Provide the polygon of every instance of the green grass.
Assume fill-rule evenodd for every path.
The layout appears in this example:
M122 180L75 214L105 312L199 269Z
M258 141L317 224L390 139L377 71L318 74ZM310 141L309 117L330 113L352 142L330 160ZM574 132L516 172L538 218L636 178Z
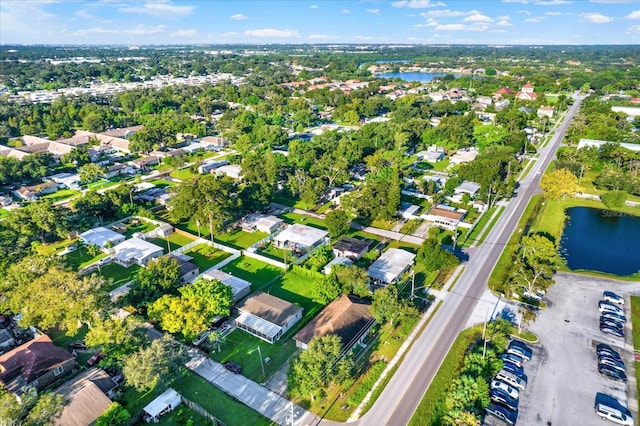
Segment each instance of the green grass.
M272 344L264 341L256 337L241 329L236 329L226 337L225 342L221 346L221 352L211 351L210 357L217 361L222 363L230 360L238 363L243 369L242 374L258 383L262 383L271 377L296 351L295 342L291 339L282 339ZM260 354L257 349L259 347L263 358L263 363L265 371L265 376L262 375L262 367L260 361ZM266 358L270 358L268 362L264 362Z
M148 241L163 248L165 254L168 253L168 250L173 251L190 243L196 239L190 237L183 234L174 233L165 238L157 238Z
M444 159L435 163L431 163L427 161L423 161L417 164L418 167L423 170L428 170L443 171L450 165L450 161L449 157L445 157Z
M326 230L327 228L324 222L324 220L295 213L291 212L290 213L286 213L280 216L286 223L291 224L297 223L306 225L317 228Z
M289 250L281 249L276 247L272 244L268 244L264 249L259 250L259 254L275 260L281 262L286 263L284 262L290 263L296 259Z
M229 253L215 248L215 247L205 244L201 244L194 247L184 254L193 257L193 263L199 267L201 272L203 272L217 264L232 255Z
M223 267L222 271L226 272L238 277L246 280L252 283L252 290L260 289L283 273L282 269L249 257L241 256Z
M91 255L86 247L81 247L76 250L65 255L64 257L66 264L75 270L81 269L98 260L107 256L107 254L103 252L99 251L95 257Z
M439 419L444 415L446 409L444 403L452 383L459 375L467 349L478 336L478 330L474 328L465 330L459 334L437 372L423 398L412 417L409 423L410 426L417 426L438 424Z
M114 262L112 262L100 268L100 273L106 280L112 280L105 290L110 291L118 287L135 278L137 271L142 267L136 264L126 268Z
M218 242L227 246L241 250L247 248L268 236L268 234L263 232L247 232L241 229L237 229L223 234L214 235L214 241Z
M170 187L176 184L174 182L162 179L155 179L157 180L152 180L148 182L160 188Z
M68 246L72 244L78 240L76 239L67 239L59 241L49 244L33 243L38 254L47 256L55 254L63 250Z
M9 210L8 210L1 208L0 209L0 219L2 219L6 218L10 214Z
M159 389L145 392L138 392L135 388L127 386L121 387L123 401L120 403L134 416L141 412L145 406L162 393Z
M284 205L289 207L296 208L304 210L309 210L315 206L310 206L306 204L299 200L295 200L284 196L283 194L279 193L274 196L273 201L276 203Z
M191 168L192 167L188 167L183 169L171 172L170 175L172 177L184 181L182 180L187 180L194 177L197 173L195 175Z
M50 194L40 197L43 199L45 199L55 203L61 201L69 199L74 197L80 194L81 192L77 190L69 189L62 189Z
M219 419L228 426L242 426L247 425L266 426L271 424L270 421L257 412L237 401L205 380L190 371L186 371L181 378L178 379L171 385L175 390L188 399L200 405L211 414Z
M119 185L122 180L124 180L124 179L120 177L116 177L109 180L104 179L102 180L96 181L88 184L87 187L88 189L97 191L98 190L114 187Z
M274 296L286 300L303 308L303 317L293 329L299 329L316 315L322 309L323 305L315 302L312 299L313 278L302 273L295 269L293 269L264 289L264 291ZM287 334L293 334L290 330Z
M487 210L476 224L470 233L467 234L462 246L467 247L472 244L473 244L476 239L478 239L478 243L482 242L479 238L481 233L485 235L489 232L483 232L485 227L488 223L493 214L499 207L495 205Z
M191 421L195 425L213 425L213 422L208 421L207 419L185 405L183 404L176 409L162 416L157 424L155 425L162 426L185 425L187 421Z
M400 231L401 234L413 234L420 225L422 221L415 219L411 219L406 222L403 226Z
M142 233L146 233L156 228L157 226L156 224L140 219L134 219L125 225L127 229L125 232L125 236L128 240L134 234L138 232Z
M634 349L640 350L640 296L631 296L631 316L633 336L633 341Z

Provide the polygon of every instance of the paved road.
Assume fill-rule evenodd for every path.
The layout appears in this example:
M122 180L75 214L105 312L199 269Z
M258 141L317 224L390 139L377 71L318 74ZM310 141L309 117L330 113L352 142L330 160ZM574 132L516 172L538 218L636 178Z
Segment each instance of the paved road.
M515 229L524 210L532 195L539 191L539 180L552 158L564 135L573 116L579 108L582 99L577 99L558 128L549 144L541 150L539 158L526 178L522 181L514 197L482 245L474 250L460 279L452 291L445 299L441 307L432 319L429 325L406 355L404 360L372 408L358 421L363 424L404 425L408 423L443 360L460 331L465 328L468 318L485 290L489 276L503 249Z

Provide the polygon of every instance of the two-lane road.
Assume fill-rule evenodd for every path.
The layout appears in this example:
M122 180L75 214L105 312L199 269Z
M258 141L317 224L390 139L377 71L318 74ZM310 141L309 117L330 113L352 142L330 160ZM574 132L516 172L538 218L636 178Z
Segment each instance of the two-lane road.
M485 291L489 276L510 236L516 230L518 222L532 195L539 191L540 178L552 159L573 117L580 105L582 99L577 99L566 115L563 122L557 129L552 139L546 147L540 150L540 156L528 176L521 181L515 197L509 202L506 209L482 245L475 249L453 291L449 293L423 333L419 336L394 375L372 408L359 420L362 424L373 425L406 425L409 421L457 336L464 328L480 297Z

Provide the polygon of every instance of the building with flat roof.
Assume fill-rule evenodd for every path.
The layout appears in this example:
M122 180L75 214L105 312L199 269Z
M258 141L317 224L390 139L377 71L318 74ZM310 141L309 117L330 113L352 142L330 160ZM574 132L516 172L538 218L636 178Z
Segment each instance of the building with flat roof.
M352 260L346 257L337 256L329 262L323 267L323 274L327 275L330 274L334 266L349 266L353 264Z
M236 326L263 340L272 343L278 340L296 323L302 318L302 308L291 303L266 293L258 292L244 301L237 309L240 315L235 320Z
M128 267L134 264L138 264L142 266L146 265L148 261L163 254L163 248L141 239L135 238L131 238L131 239L124 241L113 248L115 261L122 266Z
M599 149L606 144L614 144L618 145L623 148L636 152L640 152L640 144L628 143L620 143L616 142L599 140L585 139L580 139L578 146L578 149L585 147L595 147Z
M348 237L343 237L333 245L332 250L335 256L349 258L353 260L358 260L368 251L371 244L371 241Z
M284 230L273 239L273 243L279 248L300 251L307 251L311 249L324 244L327 242L328 232L324 230L319 229L304 225L297 224L293 224L284 229Z
M444 205L437 205L432 208L424 218L428 221L432 222L434 225L447 230L455 230L458 226L466 214L466 210L459 209Z
M251 283L247 281L224 272L220 270L215 269L213 270L209 270L201 275L204 278L213 280L217 280L226 285L231 287L234 303L247 296L250 292Z
M371 303L367 300L352 296L343 295L328 305L310 322L292 337L296 342L296 346L302 349L306 350L310 341L314 338L332 334L339 336L341 340L343 351L347 352L364 339L369 331L376 323L369 309Z
M415 254L402 249L390 248L381 255L368 269L368 273L374 284L382 285L386 285L397 282L406 271L410 269L415 259Z
M248 232L255 232L255 231L268 233L269 234L281 228L284 224L284 220L272 215L256 214L251 214L246 216L243 220L241 225L242 229Z
M113 247L125 241L125 236L119 233L104 227L97 227L84 232L79 235L80 240L85 244L96 246L103 250L112 251L107 248L109 246Z

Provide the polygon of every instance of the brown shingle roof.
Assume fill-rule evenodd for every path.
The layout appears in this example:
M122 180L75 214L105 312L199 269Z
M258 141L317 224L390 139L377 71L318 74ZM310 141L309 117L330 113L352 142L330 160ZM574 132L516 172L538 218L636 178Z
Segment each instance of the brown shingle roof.
M352 296L343 295L328 305L310 322L292 338L297 341L307 344L315 337L323 336L327 334L337 334L341 339L343 347L351 342L358 334L373 318L369 310L370 303L362 299Z
M60 418L57 419L55 424L62 426L82 426L90 424L98 418L110 405L111 401L105 394L114 389L116 385L106 372L102 369L92 368L73 378L55 390L57 394L63 395L65 399L69 403L65 407Z
M371 243L372 242L349 237L344 237L333 245L333 249L340 251L348 251L356 253L360 253L368 249Z
M291 317L297 314L302 308L284 300L263 292L258 292L244 301L238 308L239 311L246 312L263 319L273 324L280 326L285 325Z
M437 208L438 207L433 207L430 212L431 215L444 217L456 220L461 220L464 214L464 212L460 212L443 209Z

